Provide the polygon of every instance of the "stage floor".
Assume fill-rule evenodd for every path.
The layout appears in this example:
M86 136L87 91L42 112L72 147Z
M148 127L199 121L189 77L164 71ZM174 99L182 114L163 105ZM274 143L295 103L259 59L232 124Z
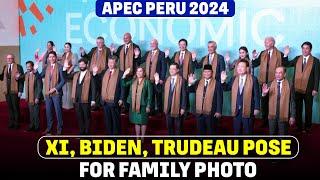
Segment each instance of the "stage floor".
M0 102L0 115L1 163L1 175L6 176L43 177L47 179L53 179L59 177L74 177L70 179L78 179L79 175L79 160L45 160L40 158L37 153L37 142L46 126L45 119L45 110L42 104L40 115L41 131L36 133L25 131L28 125L28 110L25 102L21 100L21 127L17 130L11 130L7 129L8 110L5 102ZM264 178L285 177L320 177L318 170L320 159L320 125L314 124L310 134L299 134L290 128L290 134L298 138L300 143L300 153L294 160L282 160L274 163L270 160L263 160L255 161L258 169L257 176L258 179ZM150 118L148 125L147 135L160 135L162 136L167 134L166 123L163 114ZM78 128L74 110L64 110L64 123L63 134L68 135L78 135ZM103 116L103 111L92 112L91 133L97 135L103 135L105 131ZM232 118L228 117L224 117L220 120L218 134L227 135L232 135ZM196 123L194 117L190 115L184 122L184 135L196 135ZM134 135L134 126L128 122L128 116L122 116L121 124L122 128L122 134L127 135ZM267 134L268 130L265 128L260 128L261 120L255 120L255 134L260 135ZM55 130L55 123L52 129Z

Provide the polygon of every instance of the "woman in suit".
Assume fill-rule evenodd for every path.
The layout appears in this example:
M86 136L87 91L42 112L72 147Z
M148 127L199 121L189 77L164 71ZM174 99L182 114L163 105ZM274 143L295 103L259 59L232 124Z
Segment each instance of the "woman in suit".
M227 66L230 71L233 70L234 70L234 76L237 75L237 66L240 61L240 60L244 59L248 61L249 63L249 71L247 71L253 75L254 75L254 70L252 66L251 67L251 62L249 57L249 53L247 47L243 46L242 45L239 49L239 58L235 60L232 62L230 62L230 57L228 52L225 57L225 58Z
M126 87L130 87L127 102L130 106L129 118L131 123L135 124L135 128L137 139L141 134L141 139L143 143L145 133L146 131L148 119L148 114L150 111L152 99L152 93L153 88L151 82L146 78L145 77L145 71L142 67L138 67L136 71L136 73L135 78L134 78L130 80L125 77L130 73L130 68L127 69L124 73L122 79L122 85L125 89Z

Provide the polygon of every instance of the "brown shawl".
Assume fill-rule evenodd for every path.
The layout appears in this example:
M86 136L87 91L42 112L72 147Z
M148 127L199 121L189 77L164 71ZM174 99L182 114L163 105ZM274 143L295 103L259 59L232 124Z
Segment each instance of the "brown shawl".
M87 71L84 77L83 82L81 94L81 103L88 103L89 94L91 79L91 75L89 71ZM76 97L76 91L77 85L79 82L80 72L78 72L74 75L72 85L71 97L74 103L75 103Z
M203 95L205 84L205 80L203 77L199 82L198 86L196 90L196 112L197 114L201 114L210 115L211 113L213 97L214 97L216 81L215 81L212 77L207 86L205 97L203 97Z
M170 115L173 117L179 117L180 112L180 100L181 94L182 82L183 80L181 76L177 75L176 79L175 86L172 98L173 98L172 100L171 107L171 111ZM171 75L169 78L168 77L165 84L164 95L164 110L165 114L167 114L169 113L168 110L169 95L170 89Z
M120 69L121 71L125 71L126 69L130 68L130 72L129 75L132 75L133 73L133 62L134 52L133 43L131 43L127 51L127 54L125 54L125 50L126 44L123 45L121 50L120 53Z
M73 53L71 51L67 57L67 53L64 53L62 57L62 58L61 62L63 66L66 60L67 61L69 66L67 69L68 73L71 73L69 71L73 65L72 62L73 57Z
M312 55L310 55L307 61L307 63L304 68L304 70L302 70L303 58L303 56L300 56L296 64L295 71L295 77L294 81L295 91L305 94L306 92L307 87L311 71L312 71L313 63L314 59Z
M156 69L157 65L159 52L161 50L157 49L156 50L155 54L152 57L152 63L150 68L151 59L152 51L152 50L149 51L146 61L146 77L152 82L154 82L154 74L156 73Z
M119 69L117 68L116 67L113 71L112 75L110 77L110 69L107 70L104 75L102 83L102 90L101 88L102 99L106 102L108 102L113 103L114 101L115 94L118 78L119 73Z
M52 72L51 82L50 79L50 75L51 77L50 72L52 67L51 64L48 64L46 69L45 80L45 94L46 96L50 95L50 94L49 93L50 89L55 88L55 87L58 83L59 76L59 72L58 70L59 68L57 62L54 67L53 74ZM55 92L52 94L51 95L56 95L57 93L58 92Z
M266 82L266 73L268 72L268 82L266 83L273 81L275 72L275 69L280 66L281 66L282 62L281 52L275 47L274 48L270 59L268 71L267 69L267 60L268 52L266 49L261 55L260 69L259 76L259 80L260 84L262 84Z
M34 102L35 98L34 91L35 79L35 75L32 73L28 72L27 71L25 80L26 92L26 99L29 104L34 105L35 101Z
M18 82L15 78L16 74L20 72L18 72L18 67L16 63L13 63L11 72L10 91L11 92L7 92L7 82L4 83L4 92L5 94L12 93L18 93ZM4 71L4 79L7 80L8 76L7 78L8 72L8 66L10 65L6 65Z
M249 118L251 113L251 104L252 96L253 82L253 78L251 75L247 74L246 77L246 81L244 85L242 93L243 93L243 103L242 107L243 111L242 117L247 118ZM231 99L231 106L232 116L236 116L238 109L238 107L236 107L237 96L239 87L239 80L240 76L236 76L233 82L232 88Z
M212 78L215 79L216 75L216 72L218 60L218 54L216 53L214 53L214 55L213 59L211 63L212 67L212 72L213 70L212 74ZM208 55L206 56L205 57L203 63L203 68L204 66L205 65L209 63L209 55Z
M191 53L187 50L185 50L184 58L183 63L183 78L187 80L188 79L188 75L189 75L191 71L190 60L191 62L192 57ZM180 51L175 53L175 57L174 62L178 63L179 65L180 63Z
M288 80L284 79L282 83L282 87L281 92L280 102L279 117L280 121L288 121L289 111L290 93L290 86ZM270 121L270 119L275 119L276 115L277 101L277 96L278 92L277 85L277 80L274 80L271 84L269 92L269 113L268 117Z
M132 111L134 112L138 112L138 113L140 112L140 108L141 96L143 89L145 79L144 77L140 83L139 82L138 78L137 78L133 81L132 86L132 90L131 95L132 93L132 99L131 103Z
M102 52L99 57L98 59L98 49L97 47L93 54L91 59L90 66L90 71L92 72L94 66L97 66L98 68L98 73L101 73L102 70L106 69L106 63L107 65L106 59L108 55L107 52L107 48L105 47L103 47Z
M239 57L238 61L237 59L234 67L234 76L237 76L238 75L237 71L237 67L241 59ZM245 58L244 60L247 60L249 64L249 69L248 73L251 74L251 63L249 59Z

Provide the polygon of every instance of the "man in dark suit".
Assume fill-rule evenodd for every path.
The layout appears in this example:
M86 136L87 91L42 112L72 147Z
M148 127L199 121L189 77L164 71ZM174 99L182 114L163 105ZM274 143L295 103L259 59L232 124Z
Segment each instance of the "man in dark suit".
M63 66L58 63L57 62L57 56L56 52L53 51L48 54L48 58L49 62L44 68L40 74L37 70L38 68L38 63L36 63L34 67L36 74L39 78L44 78L45 96L46 111L47 125L47 129L42 133L45 134L50 135L51 133L53 122L53 107L54 107L58 123L57 124L57 135L61 135L62 133L63 122L62 115L62 94L63 96L62 88L65 83L65 81L63 75Z
M141 53L140 47L136 44L132 42L132 37L130 33L125 33L123 37L123 40L124 44L118 47L117 51L116 52L114 47L111 48L111 52L118 57L119 61L119 68L123 73L126 69L130 68L130 74L126 77L128 78L132 78L138 66L140 66L141 62L140 63L141 57ZM129 94L129 88L125 88L124 91L124 99L126 99ZM124 103L125 107L125 112L128 112L129 108L129 104L125 101Z
M90 103L93 107L95 104L96 90L95 82L93 77L91 73L87 68L88 66L88 62L85 58L81 58L78 62L80 71L68 74L67 70L70 66L67 61L64 63L63 72L64 78L67 79L72 80L72 88L71 97L73 101L75 109L77 116L79 127L79 134L82 135L88 135L89 133L91 114L90 107Z
M154 90L152 101L152 106L151 108L152 114L155 113L155 107L157 107L157 112L162 112L162 92L157 92L155 88L157 87L154 83L154 74L156 73L158 74L160 79L159 82L162 85L165 80L166 76L167 66L165 60L165 53L158 48L158 43L157 39L153 39L150 43L150 50L145 53L145 54L140 61L141 64L145 63L146 65L145 64L146 77L150 80L153 85L153 92Z
M88 54L85 51L81 46L80 49L81 57L83 57L89 60L90 61L88 70L89 69L91 73L93 71L93 67L97 67L98 69L98 73L100 73L107 68L108 57L111 55L111 52L109 48L105 46L105 41L103 37L99 36L96 40L96 44L97 46L92 48ZM98 106L100 105L100 97L97 92L95 99L97 107ZM97 91L100 91L101 89L101 82L95 82L97 83L96 85ZM97 108L96 106L95 110Z
M187 82L183 77L179 75L179 70L180 66L176 63L172 63L169 68L169 72L170 76L168 77L163 85L160 85L160 79L158 74L155 75L155 82L157 91L164 91L164 112L166 116L167 123L168 129L168 135L183 135L183 120L185 115L185 111L187 106Z
M211 135L216 134L217 131L218 121L221 117L223 104L223 91L221 87L221 83L216 81L212 76L212 67L210 64L206 64L203 69L202 78L199 80L195 80L195 75L189 75L188 84L189 88L189 92L193 92L196 93L196 115L197 121L198 131L200 135L207 135L205 134Z
M110 56L108 60L108 69L103 71L98 75L98 70L95 66L93 69L93 75L96 81L102 82L102 87L100 97L101 95L101 102L99 102L103 105L104 111L104 115L107 133L109 135L119 135L121 132L121 126L120 121L121 123L120 111L124 101L124 92L121 86L121 79L123 75L123 71L116 67L118 57L114 56Z
M286 67L281 66L276 68L275 75L275 79L271 83L267 84L263 84L262 91L262 96L269 94L269 112L268 116L269 120L269 131L270 135L288 135L288 122L291 127L295 121L295 110L294 91L289 82L285 77L286 75Z
M23 88L24 82L22 75L24 74L22 66L16 63L15 62L15 58L13 54L8 54L6 57L7 65L5 65L0 75L0 79L1 81L5 80L4 86L6 87L4 89L5 93L6 101L8 105L9 113L9 119L8 128L13 128L18 129L19 127L19 118L20 114L19 105L20 98L23 92Z
M204 65L209 64L211 65L213 69L212 68L213 72L212 77L215 79L220 83L220 75L222 71L225 71L226 67L224 57L216 52L217 48L217 45L215 41L209 41L208 44L208 53L206 56L202 57L200 61L198 62L196 58L196 54L194 53L193 52L192 61L194 65L197 69L203 69Z
M237 68L237 75L231 78L227 84L226 82L227 76L225 70L221 74L221 80L222 86L225 91L231 91L231 108L232 116L234 117L234 121L233 125L234 129L234 134L237 135L243 134L248 135L252 135L254 126L254 116L259 115L260 103L260 97L261 95L259 90L259 86L257 78L252 75L248 72L249 62L243 59L239 61Z
M287 55L289 54L289 50L288 46L286 46L283 53L276 48L275 45L275 39L272 37L266 37L264 41L265 49L265 50L261 52L259 56L258 55L258 54L255 49L253 52L252 68L254 68L260 66L258 80L262 88L262 84L264 83L268 84L274 80L275 69L283 64L283 62L287 60ZM261 104L262 118L263 122L262 127L264 127L268 126L268 106L269 98L267 94L265 97L261 97Z
M311 54L312 48L312 44L309 42L305 42L301 45L302 51L302 55L296 57L291 61L285 61L283 66L291 67L295 67L293 79L293 85L295 92L296 116L296 122L299 132L303 131L304 132L308 132L311 130L312 122L313 97L318 94L319 78L319 60ZM305 105L305 121L304 128L302 121L303 101Z
M26 67L27 71L24 75L25 83L25 89L26 87L25 96L26 100L28 103L30 118L30 123L28 127L27 131L39 131L39 111L41 100L43 100L43 93L42 95L43 84L42 79L34 74L34 64L31 60L26 62Z

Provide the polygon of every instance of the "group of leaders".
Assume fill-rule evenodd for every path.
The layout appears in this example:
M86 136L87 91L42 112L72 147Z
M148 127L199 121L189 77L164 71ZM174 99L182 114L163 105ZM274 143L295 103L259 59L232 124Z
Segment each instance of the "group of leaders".
M52 41L47 42L47 50L40 57L36 51L35 60L26 62L26 72L24 73L22 66L15 62L14 54L7 54L6 59L7 63L3 68L0 75L0 80L4 81L5 96L9 111L9 121L8 128L19 128L19 101L24 90L30 113L30 123L27 131L39 131L39 107L41 102L45 102L46 111L47 127L43 134L52 134L54 111L57 119L57 135L62 134L63 126L63 117L62 108L75 108L80 136L89 134L91 111L103 109L106 129L106 133L110 135L119 135L121 131L121 113L129 113L130 122L134 124L137 137L144 137L150 115L164 112L169 135L183 135L183 122L189 112L189 93L195 93L195 116L197 120L197 130L200 135L209 135L216 134L219 120L222 116L223 98L223 91L231 91L231 102L227 102L231 107L231 114L233 118L233 129L235 135L243 134L248 135L253 134L254 119L261 111L263 126L268 126L271 135L281 135L288 134L288 128L295 124L299 132L310 132L312 124L313 97L317 95L319 83L319 60L312 55L312 44L304 41L301 46L302 54L297 56L292 60L287 59L290 49L287 45L282 52L275 47L275 39L271 37L266 37L264 42L265 48L260 54L255 49L250 60L248 49L243 46L239 48L239 58L231 62L228 54L224 56L217 53L217 45L215 41L208 41L208 54L198 60L195 52L191 52L187 49L188 43L186 39L180 39L178 43L179 49L171 58L169 50L161 51L158 47L158 42L155 38L150 41L150 49L142 57L140 47L133 42L130 33L125 33L123 37L123 44L116 49L114 45L107 47L102 36L96 39L96 47L92 48L87 54L81 46L79 61L76 54L72 52L71 43L65 43L63 55L57 55ZM291 83L286 76L286 67L294 67L293 79ZM194 69L201 69L202 74L197 80ZM226 70L234 70L232 76L228 78ZM255 77L254 72L255 67L259 67L259 74ZM305 114L304 123L302 119L303 105ZM42 63L42 72L37 71Z

